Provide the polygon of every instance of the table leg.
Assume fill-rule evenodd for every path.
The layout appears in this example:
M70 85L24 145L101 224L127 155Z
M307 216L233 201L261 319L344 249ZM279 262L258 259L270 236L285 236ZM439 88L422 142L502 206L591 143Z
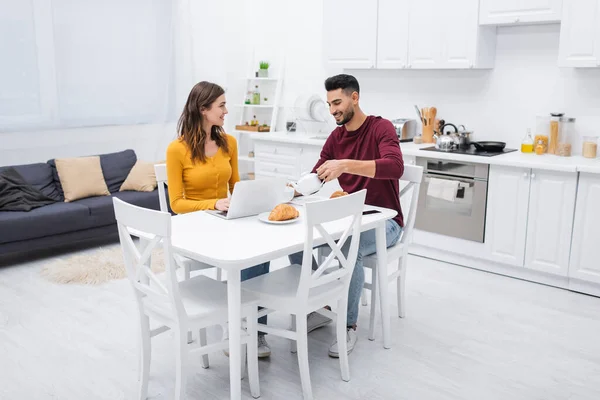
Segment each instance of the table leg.
M228 275L227 283L228 299L229 340L230 383L230 399L235 400L241 399L241 370L240 366L241 362L241 273L238 271L230 271Z
M382 319L384 348L388 349L391 348L390 318L389 297L389 285L387 277L387 254L385 221L381 221L376 228L376 244L377 264L378 284L380 303L380 307Z

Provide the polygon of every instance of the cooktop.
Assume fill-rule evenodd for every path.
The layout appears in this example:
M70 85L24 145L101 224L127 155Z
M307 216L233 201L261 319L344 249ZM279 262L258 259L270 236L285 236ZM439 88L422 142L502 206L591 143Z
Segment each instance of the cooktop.
M456 149L448 151L440 150L433 146L431 147L423 148L420 150L427 151L431 151L445 153L461 154L468 155L479 156L490 157L512 152L517 151L517 149L506 148L500 152L477 151L476 148L472 147L468 150L460 149Z

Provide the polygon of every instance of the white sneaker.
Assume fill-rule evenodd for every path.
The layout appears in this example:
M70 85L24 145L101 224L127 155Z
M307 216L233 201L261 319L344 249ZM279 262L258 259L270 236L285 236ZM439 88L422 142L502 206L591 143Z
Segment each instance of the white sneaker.
M357 341L357 335L356 331L352 328L347 328L347 351L349 355L353 350ZM339 358L339 353L337 340L336 339L330 347L328 352L329 356L335 358Z
M270 356L271 354L271 350L268 344L264 335L258 335L257 348L258 346L258 358L265 358ZM225 356L229 357L229 350L224 348L223 352ZM228 340L228 337L227 339L224 340Z
M258 358L265 358L270 356L271 354L271 350L266 340L265 335L258 335Z
M307 317L307 333L309 333L316 329L327 325L331 323L333 320L317 312L311 312Z

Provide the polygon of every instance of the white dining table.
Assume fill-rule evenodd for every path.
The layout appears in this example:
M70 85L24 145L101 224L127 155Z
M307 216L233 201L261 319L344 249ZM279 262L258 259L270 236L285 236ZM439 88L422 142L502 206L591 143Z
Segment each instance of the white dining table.
M270 224L260 221L257 216L228 220L203 212L196 212L178 215L172 218L172 233L171 240L174 251L190 258L209 264L227 271L230 373L230 398L236 400L241 398L241 271L252 266L279 258L303 250L305 240L304 207L297 207L301 213L298 221L289 224L279 225ZM365 210L377 210L381 212L362 216L361 231L376 229L376 238L378 282L380 288L387 288L387 279L385 221L398 215L395 210L365 205ZM380 290L380 303L383 322L384 347L389 348L391 344L388 290ZM339 239L349 222L340 219L323 225L334 239ZM325 244L321 235L315 232L314 245Z

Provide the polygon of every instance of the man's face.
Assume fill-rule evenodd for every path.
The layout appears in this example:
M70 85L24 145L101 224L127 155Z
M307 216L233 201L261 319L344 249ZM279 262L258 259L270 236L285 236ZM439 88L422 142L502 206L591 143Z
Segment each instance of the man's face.
M334 117L337 125L343 125L349 122L353 118L355 111L355 107L358 103L358 93L354 92L350 95L349 95L341 89L337 89L327 92L327 102L329 106L329 111Z

